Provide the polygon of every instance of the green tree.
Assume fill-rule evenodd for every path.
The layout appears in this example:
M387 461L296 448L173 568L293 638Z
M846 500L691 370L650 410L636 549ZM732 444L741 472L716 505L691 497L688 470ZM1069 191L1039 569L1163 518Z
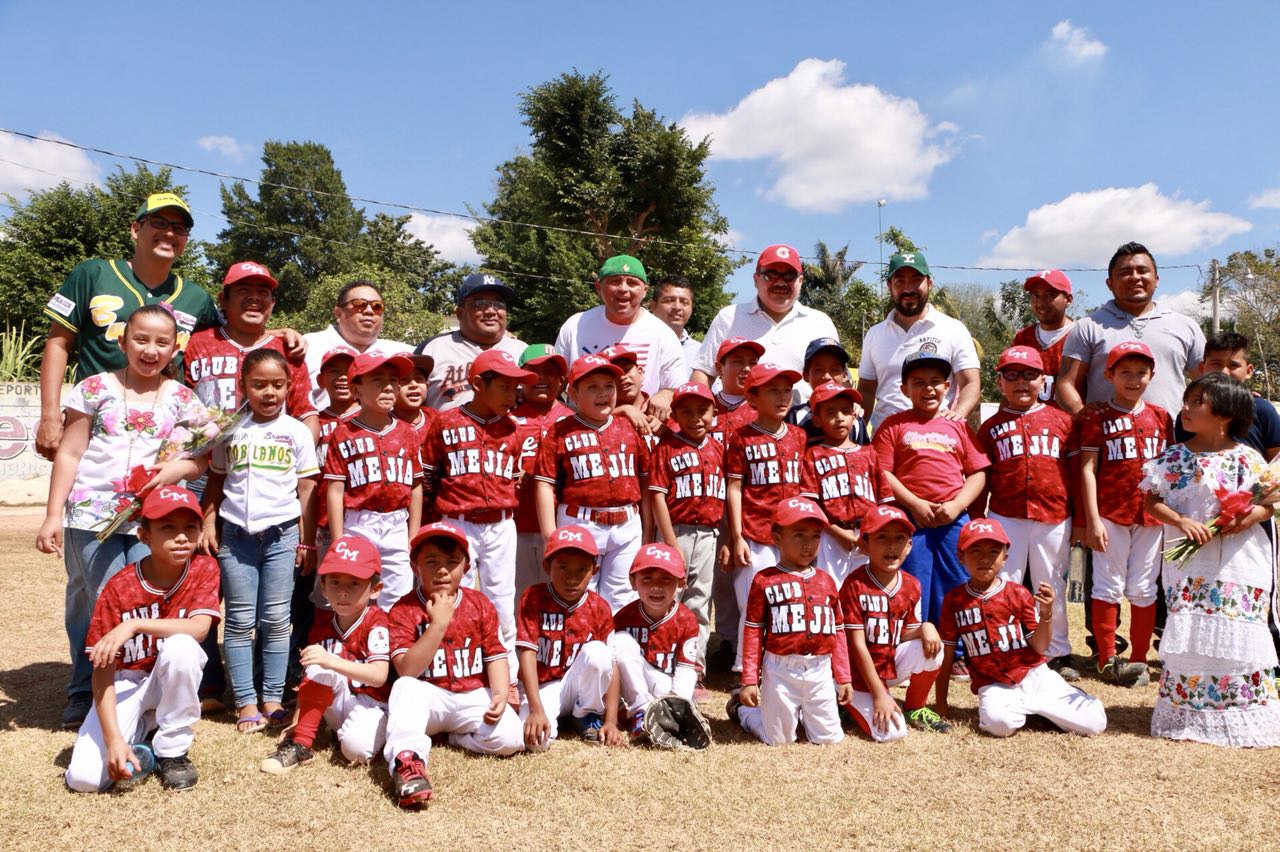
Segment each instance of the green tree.
M1274 399L1280 391L1280 253L1274 247L1259 251L1251 250L1232 253L1220 265L1221 296L1221 326L1223 330L1235 330L1251 340L1251 358L1257 369L1253 380L1254 388L1269 399ZM1204 296L1212 297L1212 281L1205 281Z
M307 301L301 309L273 319L273 325L286 325L302 331L317 330L333 322L333 310L338 292L345 284L358 279L372 281L377 285L388 307L382 337L415 344L439 332L445 324L444 316L430 307L427 293L423 291L416 276L406 272L391 272L379 263L357 264L318 279L309 288Z
M815 244L815 263L804 265L804 286L801 296L803 303L827 314L836 326L841 340L849 348L856 364L865 330L884 318L887 308L884 299L878 297L872 288L855 275L862 263L847 261L848 244L833 253L823 241Z
M621 112L602 72L587 76L575 71L533 88L523 94L519 109L532 137L530 151L499 165L496 195L484 208L491 218L546 227L531 228L496 222L482 223L472 233L472 241L484 258L482 267L508 279L517 292L510 315L512 328L530 341L552 341L567 314L599 304L591 284L602 261L615 253L639 256L652 278L668 273L682 273L693 285L695 308L689 327L702 330L727 299L723 286L732 269L746 261L729 259L719 242L729 227L716 205L704 166L710 151L708 141L691 142L681 128L635 102L629 116Z

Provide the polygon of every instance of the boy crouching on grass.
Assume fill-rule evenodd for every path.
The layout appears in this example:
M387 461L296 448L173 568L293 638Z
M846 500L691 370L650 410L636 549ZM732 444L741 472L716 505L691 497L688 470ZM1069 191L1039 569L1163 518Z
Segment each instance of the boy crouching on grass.
M193 725L200 717L199 687L206 656L199 646L219 616L219 564L211 557L194 555L204 518L196 496L186 488L166 486L153 490L143 501L138 536L152 554L118 572L105 584L94 607L85 650L91 661L94 705L80 729L65 776L67 785L76 792L99 792L144 770L134 749L154 730L150 746L156 758L156 768L165 789L182 790L196 786L199 774L187 755L194 738Z
M1010 542L1000 523L976 518L962 529L958 544L961 560L971 579L950 591L944 599L939 630L945 649L941 675L937 681L937 713L946 717L949 676L957 644L963 643L971 677L970 688L978 697L978 729L997 737L1008 737L1024 726L1029 715L1040 715L1065 731L1087 736L1100 735L1107 725L1103 702L1072 686L1047 665L1045 656L1052 634L1051 614L1055 595L1049 582L1040 582L1035 597L1024 587L1001 578Z

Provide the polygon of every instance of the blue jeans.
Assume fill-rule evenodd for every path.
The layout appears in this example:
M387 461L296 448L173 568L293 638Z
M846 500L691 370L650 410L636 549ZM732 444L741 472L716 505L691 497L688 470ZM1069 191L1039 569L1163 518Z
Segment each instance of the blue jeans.
M903 570L915 577L921 584L921 596L924 619L936 626L940 615L943 598L952 589L966 582L970 579L958 556L958 535L970 518L966 511L949 525L936 527L917 527L912 539L912 548L903 565Z
M91 695L92 668L85 650L87 637L94 607L102 588L111 577L127 564L138 561L149 554L149 548L131 534L117 534L100 544L96 539L96 533L87 530L64 528L64 561L68 577L65 601L65 627L68 638L72 665L72 672L67 688L68 695Z
M294 566L299 535L297 522L274 526L254 535L235 524L223 521L218 555L225 606L223 649L228 674L237 708L258 702L254 684L254 632L256 627L261 652L262 702L280 702L283 694L290 639L290 604L294 583Z

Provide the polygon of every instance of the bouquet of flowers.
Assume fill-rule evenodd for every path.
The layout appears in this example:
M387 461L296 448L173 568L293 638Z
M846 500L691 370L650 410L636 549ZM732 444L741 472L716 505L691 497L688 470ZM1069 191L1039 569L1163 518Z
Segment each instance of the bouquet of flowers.
M135 517L141 508L141 499L136 496L157 474L158 466L170 461L196 458L212 451L215 446L227 440L231 434L250 414L246 406L233 412L215 408L193 405L186 416L178 421L158 451L155 465L135 465L125 477L113 483L114 489L119 496L113 516L104 529L96 535L100 543L117 532Z
M1222 487L1215 487L1215 494L1218 498L1220 511L1217 516L1205 524L1211 536L1217 537L1224 528L1262 503L1280 483L1273 467L1267 466L1257 481L1248 490L1230 491ZM1162 553L1164 559L1172 562L1180 568L1203 546L1189 538L1183 538Z

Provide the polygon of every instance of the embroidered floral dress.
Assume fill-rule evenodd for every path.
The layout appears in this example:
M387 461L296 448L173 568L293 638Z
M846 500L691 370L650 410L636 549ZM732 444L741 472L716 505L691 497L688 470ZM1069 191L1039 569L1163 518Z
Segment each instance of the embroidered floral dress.
M1280 745L1280 704L1272 677L1277 658L1267 626L1275 566L1274 552L1262 525L1255 525L1238 534L1214 537L1181 566L1166 561L1162 573L1162 589L1169 613L1159 649L1164 665L1151 724L1151 735L1236 747ZM1205 523L1219 515L1219 492L1245 491L1257 482L1267 464L1255 450L1239 445L1228 451L1198 454L1179 443L1145 465L1141 490L1155 494L1178 513ZM1166 525L1166 546L1183 533Z
M172 379L163 383L154 402L141 403L132 397L126 405L124 389L114 373L102 373L88 377L74 387L64 403L66 409L86 414L91 418L90 438L77 470L74 483L66 504L64 525L69 528L94 531L102 529L119 508L134 496L123 487L132 466L154 463L157 453L178 422L197 416L202 407L190 390ZM121 529L121 533L132 533L137 524L131 523Z

